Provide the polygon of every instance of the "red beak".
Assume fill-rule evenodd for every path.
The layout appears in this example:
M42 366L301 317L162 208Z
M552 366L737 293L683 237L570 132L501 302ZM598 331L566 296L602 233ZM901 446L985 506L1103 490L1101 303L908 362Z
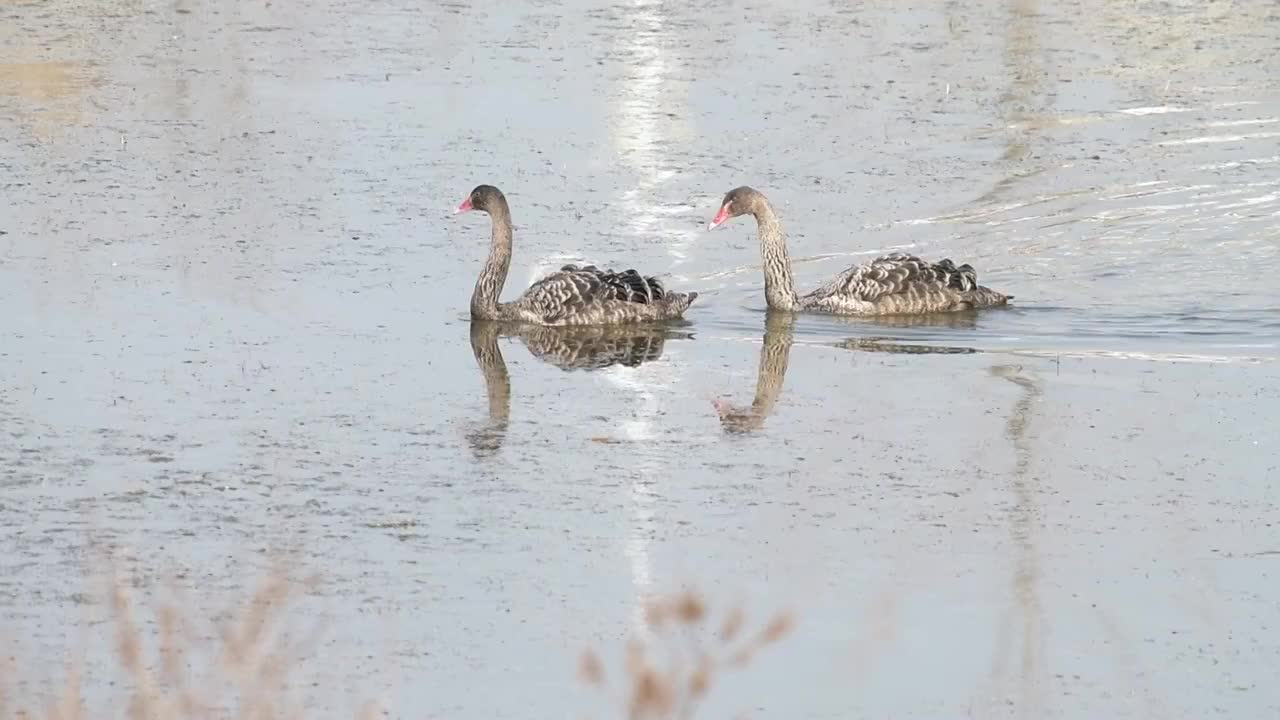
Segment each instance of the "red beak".
M473 210L472 202L470 196L469 196L455 209L454 213L455 215L461 213Z
M727 204L722 207L713 219L709 224L707 229L710 230L715 228L729 219L729 205Z

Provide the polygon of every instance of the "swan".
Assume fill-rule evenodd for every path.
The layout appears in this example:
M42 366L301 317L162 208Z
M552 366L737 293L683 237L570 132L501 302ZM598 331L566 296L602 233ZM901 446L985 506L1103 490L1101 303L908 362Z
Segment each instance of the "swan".
M743 185L725 194L718 212L707 227L711 230L740 215L751 214L756 218L763 260L766 301L770 309L794 312L801 311L842 315L862 315L867 316L953 312L1007 304L1012 297L979 285L975 270L967 263L958 267L948 258L932 263L910 254L891 253L846 270L825 284L801 297L794 290L791 266L784 234L773 207L761 192Z
M642 276L632 268L621 273L592 266L567 265L535 282L517 300L507 303L497 301L510 269L513 231L509 206L503 193L497 187L482 184L476 187L456 209L454 214L477 210L485 212L491 217L492 237L489 255L477 281L470 302L471 319L513 321L549 326L613 325L679 319L697 297L697 292L679 293L667 292L655 277Z

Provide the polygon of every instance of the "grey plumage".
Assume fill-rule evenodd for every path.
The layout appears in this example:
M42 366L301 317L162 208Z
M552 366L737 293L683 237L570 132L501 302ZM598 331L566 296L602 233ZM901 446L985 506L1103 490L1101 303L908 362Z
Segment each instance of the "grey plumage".
M968 264L957 266L948 258L934 263L906 253L891 253L846 270L822 286L804 295L795 293L786 241L775 212L762 193L745 186L726 193L713 227L737 215L752 214L757 220L764 269L766 301L771 309L850 315L877 315L920 314L963 311L1006 304L1013 297L981 286L975 270Z
M472 319L512 321L551 326L617 325L679 319L697 297L697 292L669 293L656 278L642 275L633 269L619 272L590 265L583 266L569 265L537 281L517 299L508 303L497 302L510 267L513 232L509 207L504 195L495 186L481 185L474 189L458 211L476 209L488 212L492 223L492 237L490 254L475 286L470 306Z

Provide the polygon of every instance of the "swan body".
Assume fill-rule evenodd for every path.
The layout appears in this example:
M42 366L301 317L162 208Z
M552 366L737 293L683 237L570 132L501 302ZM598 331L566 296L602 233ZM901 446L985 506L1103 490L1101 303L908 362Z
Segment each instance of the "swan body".
M979 285L976 271L968 264L957 266L949 259L931 263L911 254L891 253L846 270L822 286L804 295L798 295L794 290L791 267L784 234L773 208L763 194L745 185L725 194L719 212L709 226L709 230L736 216L751 213L757 221L764 264L766 298L770 309L865 316L925 314L962 311L1007 304L1013 297Z
M594 266L567 265L534 283L516 300L505 304L497 300L505 283L510 266L513 228L508 203L499 189L489 185L479 185L455 211L483 210L491 216L492 236L490 254L473 291L470 308L472 319L510 321L549 326L580 326L629 324L679 319L697 297L697 292L669 293L656 278L642 275L633 269L619 272Z
M968 263L958 267L949 259L931 263L913 255L902 253L892 253L877 258L865 264L851 267L824 285L797 299L801 309L832 314L855 315L921 314L959 311L1006 304L1010 297L979 285L975 270Z
M620 272L600 269L593 265L579 266L570 264L538 280L514 302L498 304L496 314L482 312L478 317L483 319L516 321L549 326L609 325L678 319L696 297L696 293L680 294L666 292L657 278L643 276L633 269Z

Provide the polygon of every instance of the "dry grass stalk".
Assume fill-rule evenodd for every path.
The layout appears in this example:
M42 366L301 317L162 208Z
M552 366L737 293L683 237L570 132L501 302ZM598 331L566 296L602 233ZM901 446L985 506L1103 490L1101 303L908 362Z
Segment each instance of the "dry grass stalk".
M635 637L628 640L624 660L625 686L610 687L598 655L589 650L584 652L580 661L579 674L583 681L614 697L624 707L630 720L660 720L692 717L699 703L710 692L715 680L726 668L745 665L761 649L782 639L794 627L790 613L779 613L749 638L742 640L747 617L741 607L732 608L717 627L704 622L711 614L704 599L694 592L684 592L667 597L656 598L645 605L644 617L648 629L657 640L653 649ZM661 655L660 661L652 655Z
M78 665L68 669L66 686L54 700L43 704L43 713L14 707L13 699L0 684L0 717L43 718L50 720L83 720L90 716L123 716L133 720L174 720L178 718L238 718L242 720L277 720L302 717L301 708L290 702L290 674L304 658L313 656L320 636L320 625L305 633L293 634L283 624L300 588L279 569L270 574L241 611L230 615L237 620L203 636L221 638L221 643L209 649L182 610L192 605L173 601L160 605L155 614L156 651L153 658L146 651L148 633L143 629L129 586L114 571L106 594L113 622L116 665L125 682L118 683L102 678L99 684L126 688L125 707L97 707L87 714ZM359 718L379 718L379 708L370 704L360 709ZM10 671L0 681L14 677Z
M596 686L603 686L605 682L603 666L598 656L590 650L585 650L581 656L579 676L581 680L588 684Z

